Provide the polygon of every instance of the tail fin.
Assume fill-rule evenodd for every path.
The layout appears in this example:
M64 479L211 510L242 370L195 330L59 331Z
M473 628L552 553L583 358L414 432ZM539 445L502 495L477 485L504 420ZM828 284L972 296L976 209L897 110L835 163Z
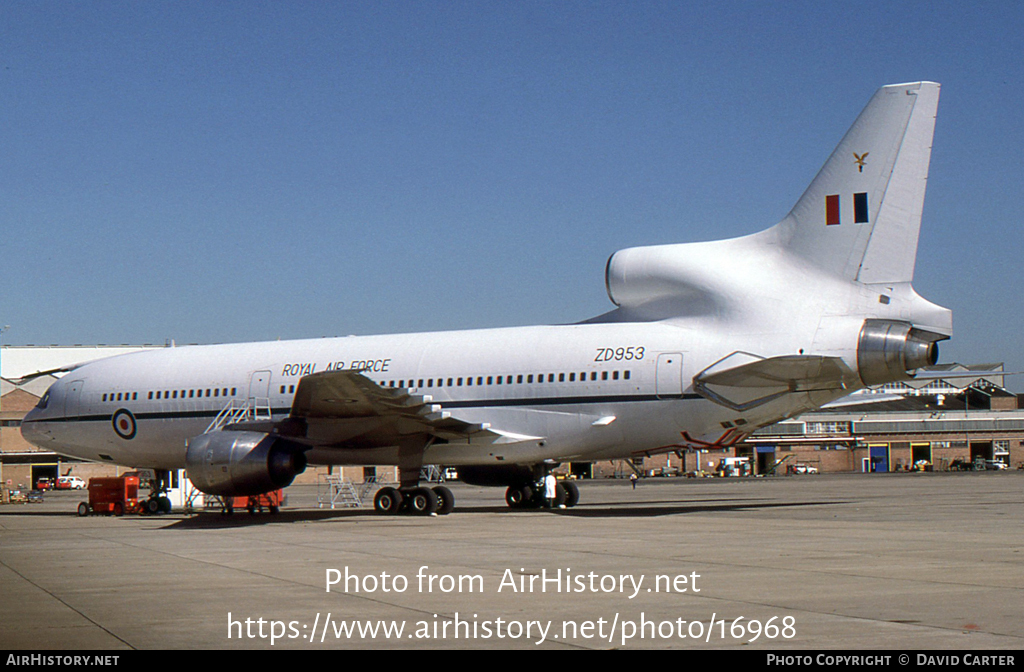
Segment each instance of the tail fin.
M913 276L940 85L930 81L884 86L876 92L793 209L775 229L784 245L810 262L845 278L866 283L910 282Z

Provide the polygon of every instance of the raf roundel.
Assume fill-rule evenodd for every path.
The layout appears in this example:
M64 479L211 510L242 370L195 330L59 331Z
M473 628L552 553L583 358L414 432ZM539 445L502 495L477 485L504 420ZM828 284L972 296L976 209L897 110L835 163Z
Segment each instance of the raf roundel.
M112 423L114 431L122 438L126 440L130 440L134 438L136 434L136 421L131 412L126 409L119 409L112 417Z

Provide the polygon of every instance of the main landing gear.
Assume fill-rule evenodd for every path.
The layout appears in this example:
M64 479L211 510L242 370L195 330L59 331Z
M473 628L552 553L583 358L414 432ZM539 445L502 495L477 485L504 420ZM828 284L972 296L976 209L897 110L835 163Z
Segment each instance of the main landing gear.
M419 486L420 471L423 464L424 451L434 442L434 437L421 435L409 435L398 438L398 460L400 488L388 486L381 488L376 494L374 500L374 510L380 514L437 515L446 515L454 509L454 496L448 488L441 486L431 488Z
M509 486L506 492L506 502L511 509L536 509L546 507L549 503L545 497L544 484L542 479L541 481ZM561 481L556 486L556 496L550 504L554 508L572 508L578 503L580 495L579 490L575 483L571 481Z
M394 515L398 514L417 515L448 515L454 508L455 501L453 494L447 487L441 486L430 488L417 486L417 487L397 489L387 485L379 490L374 499L374 508L377 513Z

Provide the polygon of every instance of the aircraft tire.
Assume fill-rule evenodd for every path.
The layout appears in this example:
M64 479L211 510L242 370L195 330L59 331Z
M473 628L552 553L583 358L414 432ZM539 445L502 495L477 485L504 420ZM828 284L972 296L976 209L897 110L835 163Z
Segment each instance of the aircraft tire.
M161 514L168 514L172 512L172 505L171 501L168 497L164 496L160 496L158 499L159 506L159 510Z
M374 501L374 510L382 514L393 515L399 512L403 502L403 496L397 489L389 486L381 488L376 494Z
M558 508L567 507L566 503L567 499L567 490L561 482L556 485L556 495L553 504L553 508Z
M455 504L454 494L445 486L438 486L433 488L433 490L438 500L437 515L447 515L453 511Z
M408 512L414 515L429 515L436 512L438 508L438 498L436 494L429 489L424 487L418 487L411 490L406 496L408 504Z
M533 489L528 485L523 485L519 486L509 486L506 492L506 502L509 507L514 509L529 508L534 495Z
M566 508L573 508L578 503L580 495L578 486L573 481L564 481L562 485L564 486L566 494L565 504Z

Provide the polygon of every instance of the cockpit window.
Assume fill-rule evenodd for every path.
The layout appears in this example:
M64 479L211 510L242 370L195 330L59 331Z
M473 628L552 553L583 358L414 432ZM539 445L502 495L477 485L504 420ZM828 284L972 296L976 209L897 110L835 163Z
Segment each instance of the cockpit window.
M50 396L50 392L51 391L47 390L37 404L36 408L42 409L46 409Z

